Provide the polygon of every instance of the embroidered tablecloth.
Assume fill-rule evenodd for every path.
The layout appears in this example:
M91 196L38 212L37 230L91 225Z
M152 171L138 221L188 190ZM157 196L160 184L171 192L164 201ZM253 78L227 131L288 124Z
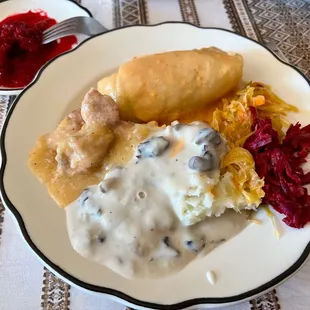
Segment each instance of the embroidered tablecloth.
M300 69L310 78L310 0L304 0L136 0L83 0L79 2L90 10L94 16L108 29L134 24L153 24L171 20L189 22L196 25L226 28L261 42L273 41L289 61ZM46 269L29 249L23 240L14 222L0 204L0 310L35 310L39 309L50 310L125 310L125 307L104 297L90 294L70 286L59 279ZM233 306L222 308L226 310L310 310L310 260L303 269L278 288L258 298ZM0 123L1 125L13 98L0 97Z

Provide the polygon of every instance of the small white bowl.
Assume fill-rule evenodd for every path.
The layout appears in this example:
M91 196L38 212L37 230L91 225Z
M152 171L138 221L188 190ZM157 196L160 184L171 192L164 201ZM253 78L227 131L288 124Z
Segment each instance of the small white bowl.
M71 0L54 0L50 1L38 0L9 0L11 1L6 1L0 4L0 21L4 19L8 16L15 14L27 12L30 10L37 10L39 9L45 11L48 15L50 17L55 19L59 22L66 19L76 16L92 16L90 12L85 8L76 2ZM17 95L25 88L9 88L0 86L0 95L10 96L13 95ZM84 39L78 36L78 44Z

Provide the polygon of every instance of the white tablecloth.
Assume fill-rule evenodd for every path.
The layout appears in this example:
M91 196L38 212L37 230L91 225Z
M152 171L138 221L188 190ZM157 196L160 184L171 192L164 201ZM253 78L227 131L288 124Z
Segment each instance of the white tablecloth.
M152 24L170 20L191 22L197 25L218 27L230 29L262 42L270 39L276 42L290 62L300 67L310 77L310 54L309 50L310 38L310 0L277 0L260 1L256 0L151 0L82 0L82 4L87 7L100 22L108 29L130 24ZM119 310L124 310L125 307L106 298L89 294L66 284L57 278L45 268L28 247L22 238L16 224L6 211L1 208L0 215L0 310L34 310L38 309L61 310ZM230 307L225 307L224 310L305 310L310 309L310 261L304 268L277 289L254 300ZM2 123L9 105L9 99L0 96L0 123Z

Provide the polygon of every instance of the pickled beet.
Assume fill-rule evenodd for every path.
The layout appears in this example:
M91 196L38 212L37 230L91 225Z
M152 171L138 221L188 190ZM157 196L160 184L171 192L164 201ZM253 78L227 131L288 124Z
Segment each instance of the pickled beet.
M277 132L272 126L271 118L262 119L258 117L256 109L252 107L251 110L254 120L253 129L255 129L254 133L245 141L244 146L253 155L255 162L255 168L259 176L264 179L264 189L265 195L263 202L271 205L275 210L284 215L283 221L289 226L296 228L302 228L310 222L310 196L306 187L303 186L310 183L310 173L304 173L301 165L308 161L306 159L310 152L310 125L303 127L298 123L290 126L281 144Z
M21 88L29 84L33 79L38 71L47 61L60 54L71 49L73 45L77 43L75 35L58 40L42 46L43 31L55 24L56 20L47 16L45 12L41 11L35 12L29 11L29 12L10 16L0 22L0 87Z

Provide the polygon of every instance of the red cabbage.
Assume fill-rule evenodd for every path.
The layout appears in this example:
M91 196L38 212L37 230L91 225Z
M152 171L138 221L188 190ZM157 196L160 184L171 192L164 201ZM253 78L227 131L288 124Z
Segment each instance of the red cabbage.
M251 152L255 161L255 168L260 178L264 178L265 184L263 189L266 194L262 202L270 204L276 211L286 216L283 220L287 225L296 228L303 228L310 220L310 198L307 189L303 186L310 183L310 172L304 173L301 165L306 162L305 157L310 153L310 124L302 128L299 123L290 126L281 144L277 131L273 129L271 119L269 118L262 119L258 117L256 109L251 106L251 111L254 120L253 127L254 133L244 142L244 148Z

